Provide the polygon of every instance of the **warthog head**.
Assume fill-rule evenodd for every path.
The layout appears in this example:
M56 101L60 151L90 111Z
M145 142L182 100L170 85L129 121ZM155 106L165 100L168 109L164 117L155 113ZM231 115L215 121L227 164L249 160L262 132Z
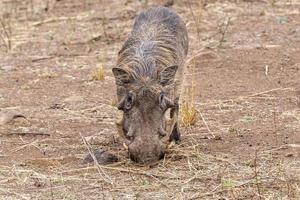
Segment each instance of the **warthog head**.
M166 145L161 141L162 137L166 135L165 126L165 112L170 108L174 107L174 103L168 96L167 86L174 82L177 66L172 66L164 69L153 77L137 75L134 71L116 67L112 69L116 80L118 100L118 109L123 111L123 119L121 123L122 128L125 135L131 142L128 147L130 158L139 163L151 163L163 158Z

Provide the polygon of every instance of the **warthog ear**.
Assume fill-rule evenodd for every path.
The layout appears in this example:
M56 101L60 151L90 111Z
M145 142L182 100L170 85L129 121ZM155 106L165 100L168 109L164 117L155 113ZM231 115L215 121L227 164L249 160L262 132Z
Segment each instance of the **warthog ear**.
M114 67L112 70L113 73L115 77L116 83L117 85L121 85L129 83L133 81L134 80L131 74L126 70L118 67Z
M159 83L163 86L165 86L173 83L175 78L175 77L178 67L177 65L172 65L174 66L170 66L163 69L159 75Z

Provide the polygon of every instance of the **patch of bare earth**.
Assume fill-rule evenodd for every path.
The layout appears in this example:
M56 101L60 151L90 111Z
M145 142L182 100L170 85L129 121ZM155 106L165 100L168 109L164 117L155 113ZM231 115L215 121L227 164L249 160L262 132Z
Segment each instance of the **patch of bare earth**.
M143 1L107 1L35 0L31 1L8 0L0 2L1 20L5 26L0 27L1 40L0 55L0 199L221 199L300 199L300 12L300 2L296 0L286 1L200 1L176 1L173 7L186 21L191 42L182 100L186 100L194 79L194 100L197 112L196 126L182 128L182 142L178 145L171 145L164 160L153 166L138 166L130 161L118 136L114 123L120 114L115 107L115 88L111 70L115 63L118 50L130 31L135 14L145 7L160 4L164 1L149 1L149 6ZM108 150L120 158L120 162L103 166L83 164L83 159L88 152L88 148ZM105 79L94 77L101 67Z

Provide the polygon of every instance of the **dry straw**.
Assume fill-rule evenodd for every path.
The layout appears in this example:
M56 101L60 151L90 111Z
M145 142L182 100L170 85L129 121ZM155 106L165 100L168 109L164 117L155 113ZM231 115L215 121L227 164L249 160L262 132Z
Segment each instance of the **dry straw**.
M195 83L194 78L195 80L194 74L195 62L193 62L192 65L192 82L190 88L189 87L184 101L181 108L182 124L185 127L192 126L196 124L197 120L197 112L195 108L195 103L194 99L195 93Z
M102 62L97 69L92 75L91 81L92 80L93 81L104 81L105 79L105 71L103 67Z

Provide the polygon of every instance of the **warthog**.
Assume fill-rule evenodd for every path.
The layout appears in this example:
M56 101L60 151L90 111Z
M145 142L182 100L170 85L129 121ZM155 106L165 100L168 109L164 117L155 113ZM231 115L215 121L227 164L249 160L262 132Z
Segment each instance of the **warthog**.
M180 88L183 75L184 61L188 51L188 37L186 27L181 18L173 11L165 7L156 7L143 11L136 17L132 31L129 37L122 47L118 54L117 66L112 69L117 87L118 109L123 111L123 117L121 121L117 123L118 128L121 129L126 138L130 141L128 148L130 158L139 163L150 163L160 160L164 155L166 145L161 141L173 140L177 141L180 140L180 133L178 129L178 119ZM167 133L166 128L166 114L170 112L171 129Z

